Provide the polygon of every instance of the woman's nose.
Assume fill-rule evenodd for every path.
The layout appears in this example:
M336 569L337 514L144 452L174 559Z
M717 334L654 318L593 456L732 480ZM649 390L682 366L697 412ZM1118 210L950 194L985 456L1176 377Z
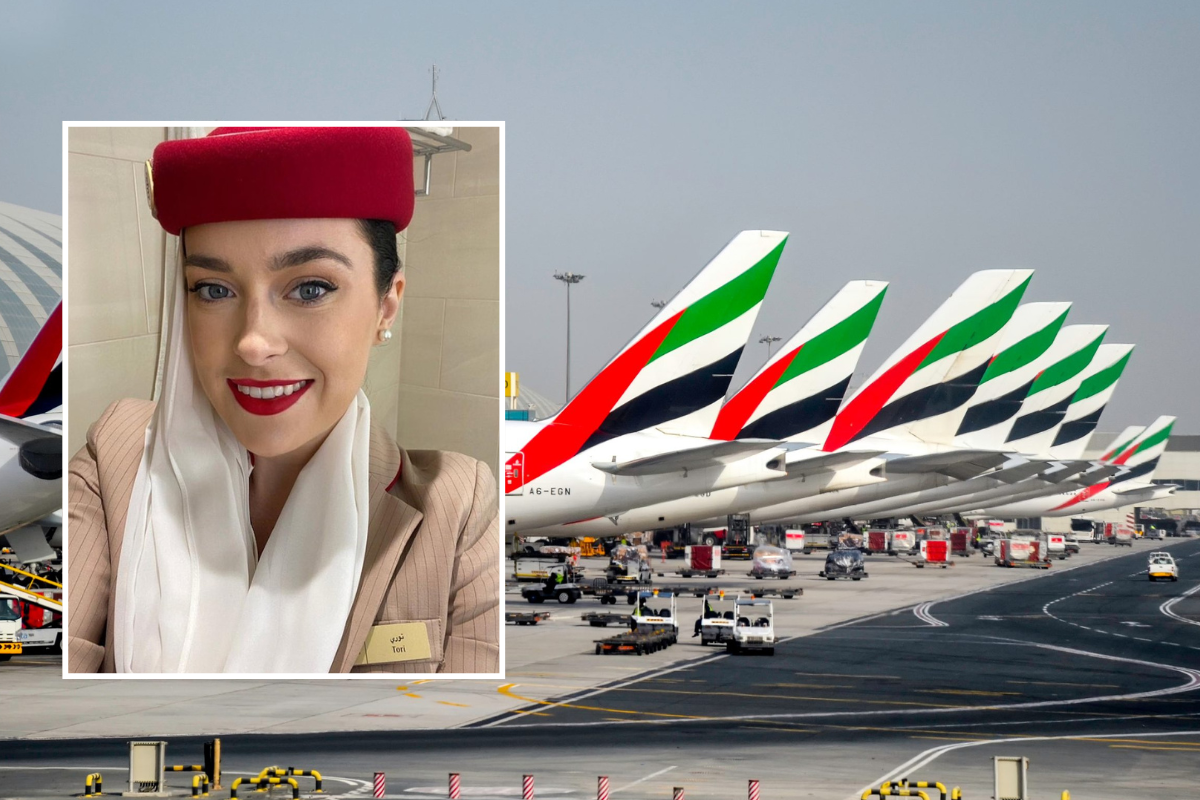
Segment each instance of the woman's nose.
M267 303L253 302L247 306L242 329L235 345L236 354L250 366L262 366L273 358L286 353L288 349L282 326Z

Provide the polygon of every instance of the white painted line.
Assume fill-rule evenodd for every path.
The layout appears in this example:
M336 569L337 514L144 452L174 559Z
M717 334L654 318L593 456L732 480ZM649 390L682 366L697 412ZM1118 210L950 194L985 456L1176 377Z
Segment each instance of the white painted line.
M678 767L673 765L643 777L628 784L612 790L612 793L620 792L642 783L646 781L666 773L677 768Z
M1172 606L1200 590L1200 583L1196 586L1184 592L1179 596L1165 602L1159 608L1160 612L1169 617L1185 623L1200 626L1200 621L1193 620L1179 615L1172 610Z

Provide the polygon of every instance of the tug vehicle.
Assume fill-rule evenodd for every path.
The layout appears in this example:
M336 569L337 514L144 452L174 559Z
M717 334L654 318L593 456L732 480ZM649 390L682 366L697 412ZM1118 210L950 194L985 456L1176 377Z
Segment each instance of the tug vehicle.
M726 643L727 652L734 654L757 651L761 651L768 655L774 655L776 641L773 626L773 606L771 600L744 598L740 597L735 600L735 610L736 624L733 631L733 638Z

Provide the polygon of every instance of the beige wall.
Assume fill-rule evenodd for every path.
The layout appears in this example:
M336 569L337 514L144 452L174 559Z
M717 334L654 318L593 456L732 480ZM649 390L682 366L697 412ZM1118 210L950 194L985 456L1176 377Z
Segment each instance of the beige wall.
M499 130L495 128L457 128L453 135L471 144L473 150L434 157L429 196L418 198L413 221L407 232L407 279L401 335L406 344L399 370L397 439L407 447L459 450L484 460L498 476L500 402L499 347L499 181Z
M374 417L406 447L458 450L486 461L495 473L498 465L499 406L499 148L498 129L461 129L473 151L434 157L430 197L418 199L414 221L399 243L408 282L396 339L372 350L366 385ZM150 216L145 197L143 163L166 136L166 128L70 128L68 136L67 298L68 332L68 453L82 447L88 427L112 401L125 397L152 398L160 335L164 254L176 244ZM418 180L423 176L423 160L413 161Z

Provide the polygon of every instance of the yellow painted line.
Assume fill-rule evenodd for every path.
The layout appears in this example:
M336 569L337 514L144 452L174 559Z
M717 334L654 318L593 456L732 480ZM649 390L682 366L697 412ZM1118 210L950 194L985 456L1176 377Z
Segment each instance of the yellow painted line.
M514 710L510 713L515 713L528 715L545 716L551 716L551 714L545 712L541 712L529 710Z
M1200 751L1194 748L1174 747L1157 747L1145 745L1123 745L1115 744L1108 746L1112 749L1132 749L1156 751L1169 752L1199 753Z
M845 730L882 731L893 733L901 732L930 734L937 735L944 735L946 731L903 728L894 728L852 725L844 725L826 724L821 727L835 728ZM983 734L961 733L960 737L973 740L975 739L988 740L996 738L1002 734Z
M937 704L906 701L892 701L791 695L763 695L751 693L699 691L690 691L666 689L644 689L628 687L617 687L608 691L616 692L647 693L663 695L669 694L711 697L730 697L775 700L798 700L837 703L861 703L867 705L913 706L931 708L963 708L970 709L975 707L950 704Z
M467 708L470 706L466 704L445 701L437 701L439 704L456 707Z
M1120 688L1120 685L1092 684L1066 683L1056 682L1046 682L1024 681L1010 680L1005 682L1010 684L1031 685L1054 686L1067 686L1091 688Z
M1021 696L1023 693L996 692L977 690L936 689L935 689L917 689L917 693L926 693L975 696Z
M692 715L684 715L621 709L616 709L540 700L519 695L511 690L521 684L510 683L499 687L497 691L504 696L521 701L538 705L594 711L599 711L604 713L659 717L679 719L707 719L707 717Z
M901 676L881 675L847 674L843 673L823 673L795 672L794 674L806 676L821 677L859 678L878 679L892 679L899 680Z
M414 685L419 685L421 684L430 682L429 679L421 679L410 682Z
M909 736L910 739L934 740L949 741L977 741L974 739L968 739L963 737L943 736Z
M415 699L421 699L421 695L413 693L409 692L405 692L404 695Z
M789 732L809 734L818 733L818 731L809 729L793 728L764 725L740 725L739 728L747 730L768 730Z

